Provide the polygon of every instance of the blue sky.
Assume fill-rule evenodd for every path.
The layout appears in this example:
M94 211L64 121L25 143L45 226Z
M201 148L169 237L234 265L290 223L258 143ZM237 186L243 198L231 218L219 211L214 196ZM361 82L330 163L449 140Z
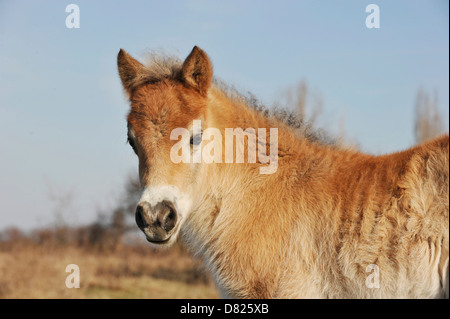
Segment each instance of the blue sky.
M326 117L322 124L332 131L336 129L340 118L345 117L347 136L358 141L363 151L379 154L405 149L414 143L413 130L414 106L417 90L422 87L429 92L437 91L441 110L448 131L449 101L449 14L448 1L350 1L205 1L62 1L0 1L0 229L13 225L28 229L53 223L59 204L54 197L70 194L65 215L66 222L83 223L95 219L100 208L107 210L115 205L126 176L137 171L137 160L125 141L127 104L117 74L116 59L119 49L123 48L139 59L148 50L161 49L184 58L196 44L208 53L213 63L215 75L244 91L249 91L269 105L278 99L283 91L304 79L313 90L321 93ZM380 29L367 29L365 7L372 2L380 7ZM72 2L80 7L80 29L67 29L65 8Z

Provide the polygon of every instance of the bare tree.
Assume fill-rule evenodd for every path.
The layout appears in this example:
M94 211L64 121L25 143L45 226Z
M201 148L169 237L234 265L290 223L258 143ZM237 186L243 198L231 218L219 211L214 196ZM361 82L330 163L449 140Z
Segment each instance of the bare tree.
M438 107L438 101L437 92L435 91L432 97L426 92L421 87L418 91L416 100L415 109L415 120L414 131L415 139L416 143L421 143L432 138L436 137L444 132L444 127L443 118L440 111Z
M291 88L287 89L284 95L285 102L284 105L290 109L293 109L297 111L300 118L308 122L312 127L316 127L318 120L322 114L323 110L323 100L320 94L316 92L312 93L308 86L307 82L305 80L301 80L295 87L294 89Z
M289 109L295 111L301 121L303 129L310 132L315 132L331 141L330 145L350 149L359 149L359 143L354 139L352 139L347 135L345 125L345 117L342 113L338 121L338 130L337 134L332 134L328 129L324 129L319 126L326 126L326 115L323 108L324 102L321 94L317 91L312 91L305 80L301 80L297 85L292 88L288 88L281 96L281 101L277 103L283 105ZM336 121L335 115L332 121Z

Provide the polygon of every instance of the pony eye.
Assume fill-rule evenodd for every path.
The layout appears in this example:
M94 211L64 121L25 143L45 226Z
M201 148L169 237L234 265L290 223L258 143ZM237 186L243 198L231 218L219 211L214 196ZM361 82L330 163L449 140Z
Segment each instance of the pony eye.
M198 145L200 144L202 140L202 136L201 134L197 134L197 135L191 137L190 142L191 145Z
M137 154L136 146L135 145L133 140L128 137L127 140L128 144L132 147L133 151Z

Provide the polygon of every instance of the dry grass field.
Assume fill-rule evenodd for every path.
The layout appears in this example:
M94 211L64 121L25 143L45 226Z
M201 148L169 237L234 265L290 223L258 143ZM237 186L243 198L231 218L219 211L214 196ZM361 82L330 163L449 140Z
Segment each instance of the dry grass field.
M177 249L173 250L157 251L144 244L136 246L126 246L122 245L112 251L102 251L97 249L82 247L72 244L61 245L39 244L26 240L0 242L0 298L139 298L217 298L218 295L210 279L206 276L199 263ZM67 288L65 282L70 273L66 272L66 267L69 263L79 265L80 275L80 288Z

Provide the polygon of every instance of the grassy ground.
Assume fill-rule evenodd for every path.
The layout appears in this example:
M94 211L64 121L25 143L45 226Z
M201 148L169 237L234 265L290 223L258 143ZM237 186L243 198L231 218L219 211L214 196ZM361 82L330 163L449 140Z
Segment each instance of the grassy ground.
M31 243L27 244L21 243L0 246L0 298L218 298L217 293L211 281L201 269L201 265L186 255L178 251L154 251L146 247L135 248L123 247L110 252L101 252L89 249L69 246L48 247ZM75 264L79 266L80 274L80 288L66 288L66 278L71 274L65 271L68 264Z

